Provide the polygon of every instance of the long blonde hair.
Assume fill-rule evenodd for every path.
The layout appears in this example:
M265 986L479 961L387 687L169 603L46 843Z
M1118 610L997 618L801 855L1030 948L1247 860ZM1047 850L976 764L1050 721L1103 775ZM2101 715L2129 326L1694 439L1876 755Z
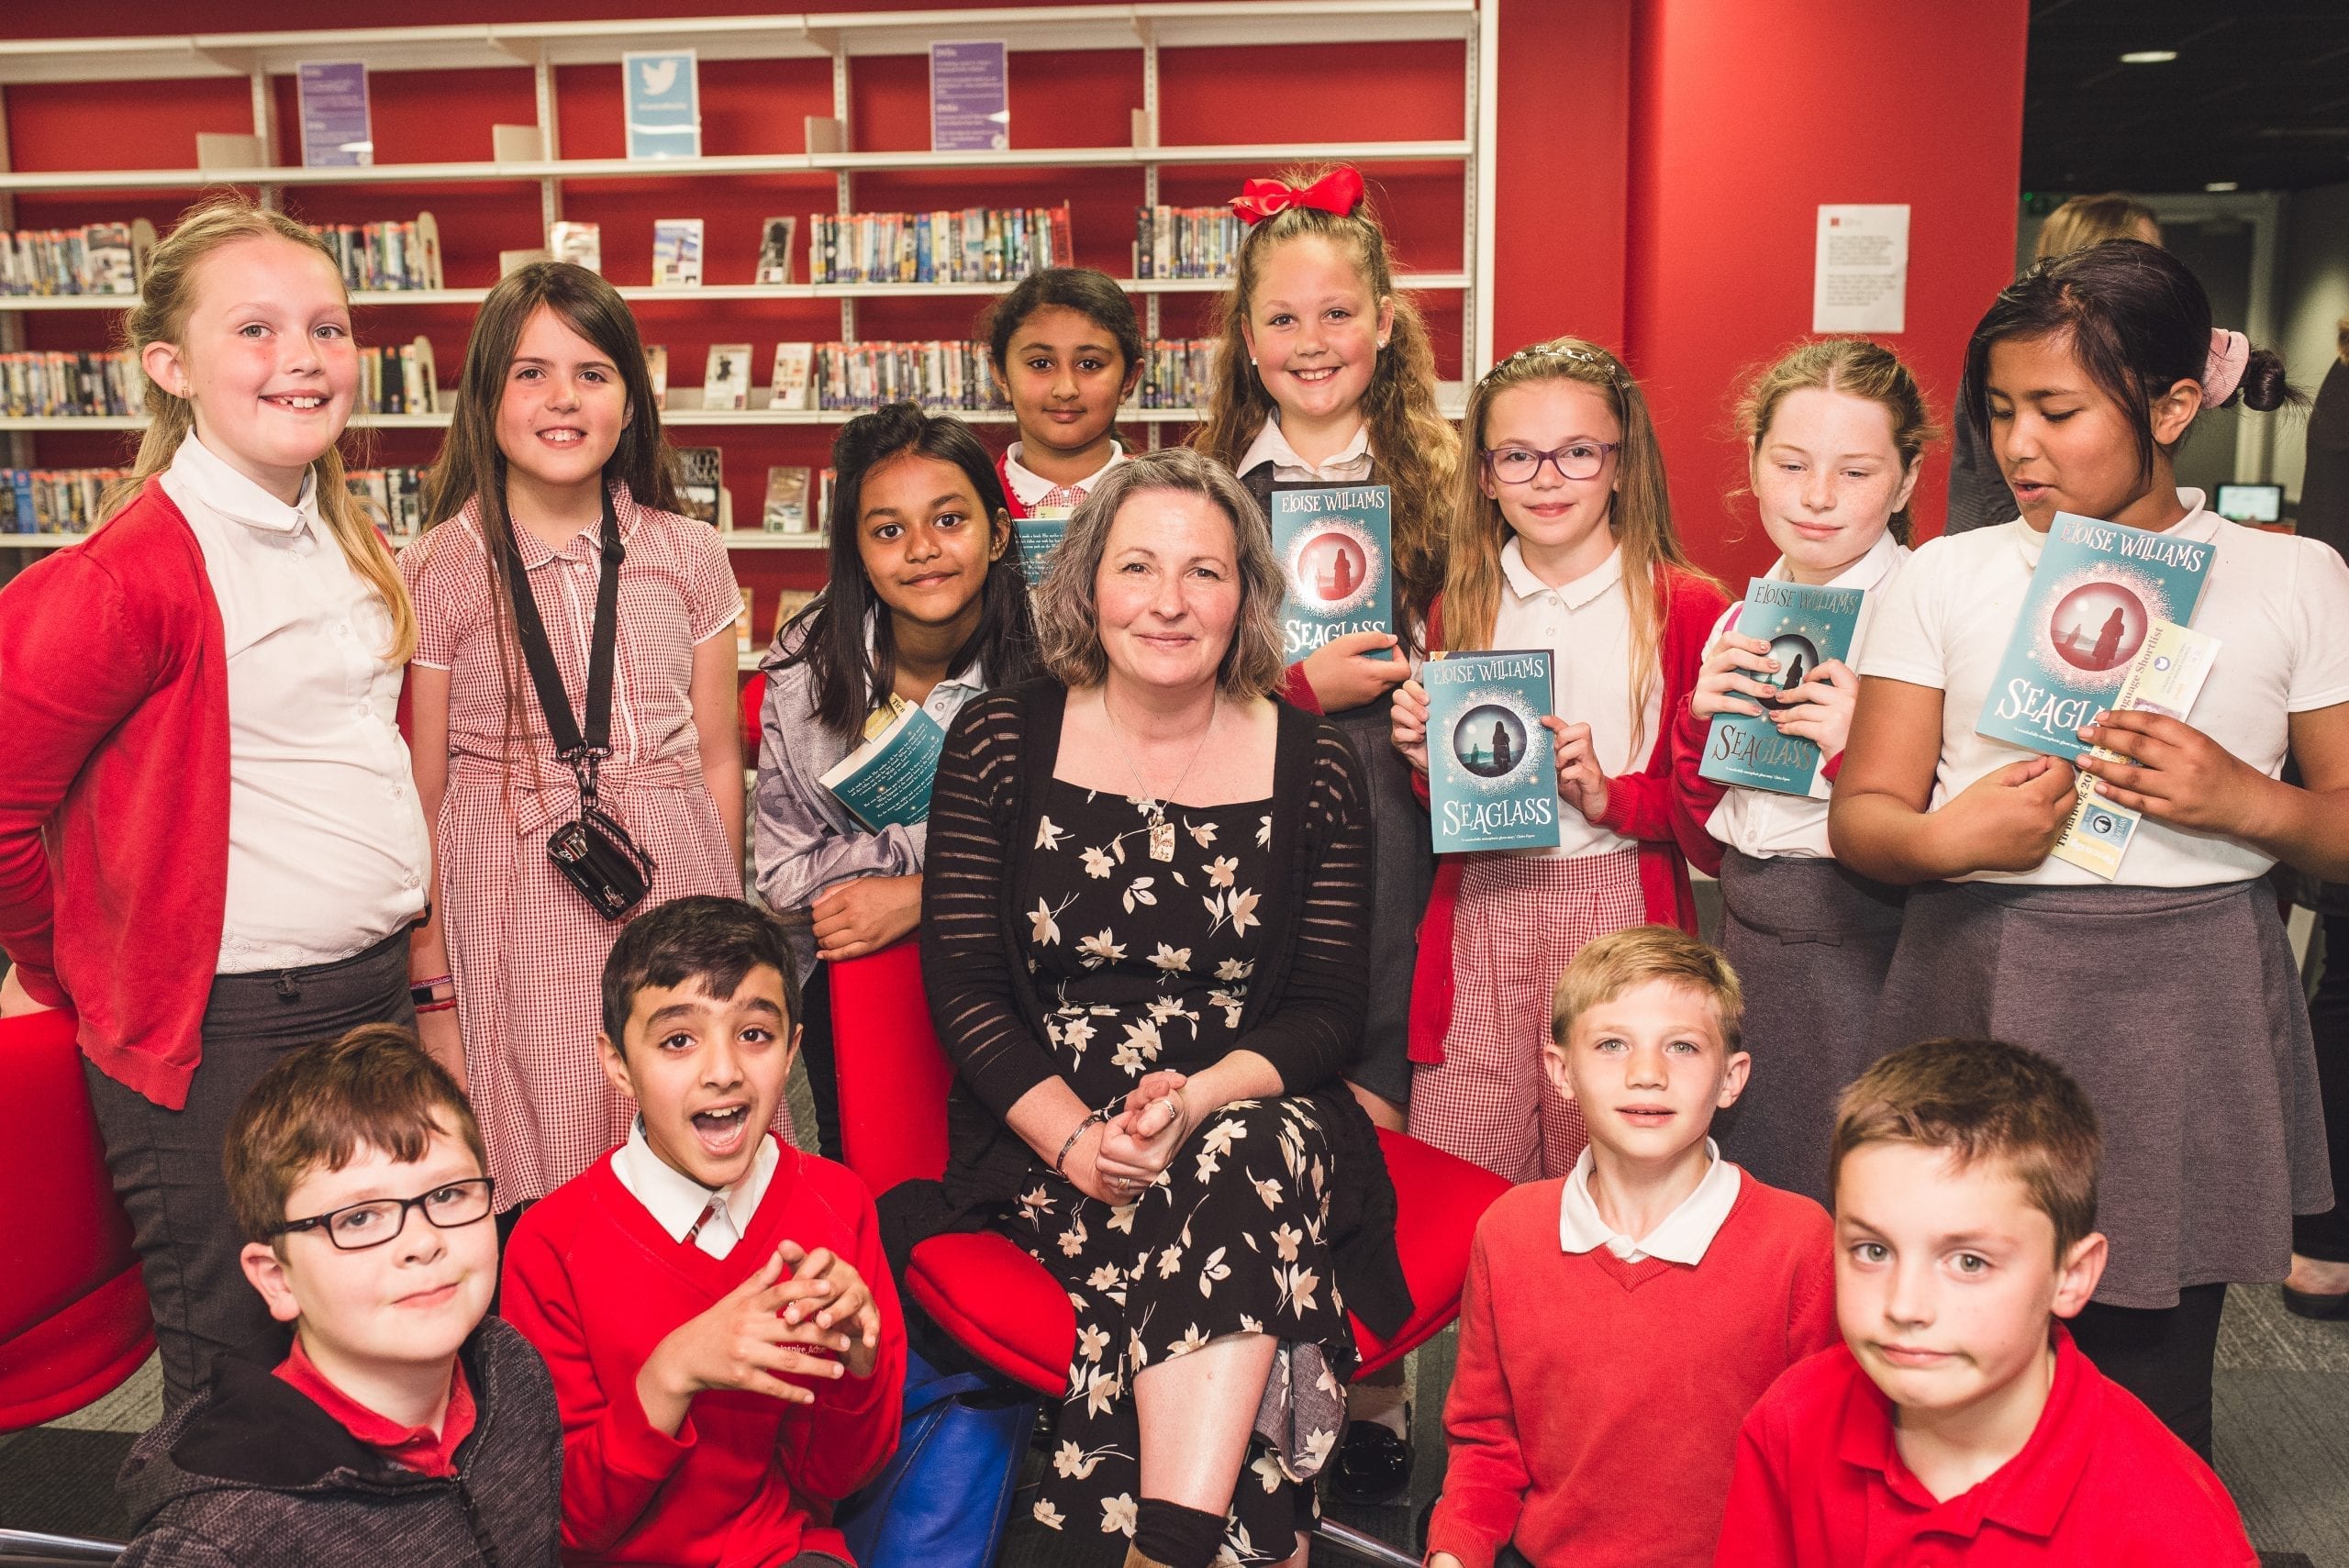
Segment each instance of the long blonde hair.
M1563 337L1522 349L1498 363L1475 386L1465 410L1442 601L1442 629L1447 649L1475 650L1489 648L1502 596L1501 550L1512 533L1497 499L1486 494L1482 480L1486 426L1492 401L1503 391L1542 381L1571 380L1591 386L1604 396L1620 422L1621 440L1609 524L1621 552L1621 585L1628 603L1631 637L1630 702L1632 753L1645 744L1644 695L1657 676L1666 605L1657 590L1660 567L1710 584L1713 580L1688 559L1674 528L1661 453L1643 395L1623 364L1609 350L1580 339Z
M1735 425L1746 446L1750 467L1783 400L1795 391L1817 389L1875 402L1884 408L1890 421L1893 445L1904 473L1913 468L1924 451L1942 434L1932 421L1923 392L1910 371L1890 350L1868 339L1830 338L1799 342L1773 364L1750 375L1735 405ZM1912 526L1910 505L1905 504L1891 514L1887 528L1898 544L1909 544ZM1731 494L1740 495L1751 490L1750 482Z
M1275 407L1252 361L1244 332L1265 260L1279 244L1301 235L1318 235L1351 257L1374 298L1388 301L1394 311L1387 347L1379 351L1360 406L1380 475L1392 490L1392 544L1398 593L1396 607L1398 631L1413 638L1443 579L1444 499L1459 466L1460 437L1438 409L1433 353L1425 322L1411 296L1396 289L1385 233L1365 195L1344 216L1296 205L1253 225L1242 239L1232 285L1219 299L1221 321L1208 407L1190 444L1234 471ZM1301 189L1334 171L1327 165L1283 172L1282 181Z
M251 239L274 238L312 250L340 278L340 269L324 242L292 218L232 195L210 198L186 210L173 229L152 250L140 281L141 300L125 317L122 346L138 361L151 343L180 343L194 306L201 262L226 245ZM393 663L405 663L416 649L417 623L394 559L364 506L347 489L344 461L338 447L332 446L311 464L317 510L354 571L381 598L392 624L391 644L384 655ZM147 422L130 473L109 487L101 503L101 521L109 520L134 501L150 478L168 469L195 426L193 404L147 378L143 394Z

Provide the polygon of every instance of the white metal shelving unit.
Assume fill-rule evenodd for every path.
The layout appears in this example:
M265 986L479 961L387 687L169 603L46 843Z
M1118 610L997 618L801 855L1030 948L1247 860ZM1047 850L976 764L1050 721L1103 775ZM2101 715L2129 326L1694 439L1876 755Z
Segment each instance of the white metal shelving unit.
M853 212L859 173L966 169L1135 168L1142 174L1142 204L1156 203L1162 169L1214 166L1257 171L1294 161L1458 162L1464 189L1461 270L1411 273L1407 287L1463 295L1464 373L1472 380L1490 364L1497 0L1177 0L1173 3L530 23L66 39L0 40L0 95L9 85L243 77L250 84L253 134L275 146L274 78L294 73L304 60L361 59L372 72L528 69L533 75L536 120L546 157L529 161L446 161L364 167L18 171L12 166L0 112L0 228L14 228L17 195L191 190L227 183L253 187L273 206L286 186L496 183L536 185L543 224L560 219L568 182L790 175L831 178L837 211ZM1386 44L1460 42L1465 68L1458 139L1159 146L1160 56L1168 50L1316 44L1332 39ZM1010 51L1140 51L1142 86L1130 145L952 153L850 150L855 59L921 53L938 38L1000 38ZM618 63L631 49L691 47L703 61L822 59L830 64L833 118L807 150L652 161L562 158L555 73L559 66ZM1007 284L804 284L621 289L630 301L666 308L693 302L838 301L843 341L857 339L860 300L993 295ZM0 296L0 349L21 349L29 314L125 308L122 296ZM850 414L812 410L713 411L681 406L674 391L666 423L713 426L841 423ZM138 418L1 418L12 464L30 467L35 432L137 428ZM1146 336L1161 337L1161 298L1219 291L1219 279L1133 279L1126 284L1144 304ZM353 302L373 308L478 305L487 288L360 293ZM1120 417L1150 428L1191 421L1195 410L1134 409ZM445 427L447 415L374 416L377 428ZM0 549L71 542L71 536L0 536ZM735 548L771 548L763 535L729 535ZM1376 105L1369 104L1354 129L1376 128ZM1008 416L981 412L965 417L997 423Z

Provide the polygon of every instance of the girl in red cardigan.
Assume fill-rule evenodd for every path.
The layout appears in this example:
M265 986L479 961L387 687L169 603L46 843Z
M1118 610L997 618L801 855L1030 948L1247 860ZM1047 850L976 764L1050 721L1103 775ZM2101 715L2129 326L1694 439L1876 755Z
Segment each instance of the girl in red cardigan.
M1540 1065L1555 979L1586 940L1648 921L1697 929L1687 872L1673 829L1669 719L1696 683L1709 630L1728 602L1719 585L1687 559L1673 527L1660 452L1642 392L1619 360L1597 345L1564 337L1519 350L1477 384L1463 421L1464 451L1443 593L1431 617L1429 646L1464 650L1551 648L1555 655L1555 712L1543 722L1553 732L1564 811L1559 848L1459 856L1441 862L1419 939L1411 1008L1410 1134L1518 1182L1566 1174L1586 1141L1580 1112L1547 1081ZM1426 691L1413 679L1396 695L1392 739L1423 782L1426 769Z
M336 447L355 404L361 372L340 269L321 241L284 216L233 198L193 208L151 255L127 331L145 373L147 425L131 479L108 497L107 521L89 540L33 565L0 593L0 729L12 747L0 804L0 941L17 965L0 990L0 1015L58 1006L75 1010L93 1108L144 1266L170 1406L195 1393L217 1351L282 1332L244 1278L220 1164L227 1123L248 1088L282 1052L374 1021L413 1026L406 929L424 910L430 852L394 710L417 626L389 552L348 492Z

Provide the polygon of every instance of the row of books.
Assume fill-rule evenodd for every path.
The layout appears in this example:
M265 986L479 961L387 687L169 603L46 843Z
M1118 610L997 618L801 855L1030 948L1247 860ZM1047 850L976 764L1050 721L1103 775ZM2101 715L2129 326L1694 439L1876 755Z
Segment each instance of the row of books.
M0 468L0 535L86 532L98 517L101 499L107 486L127 476L127 471L114 468L59 468L26 469Z
M0 412L11 417L78 417L134 415L144 412L145 378L134 356L122 351L27 351L0 353Z
M419 533L423 527L422 487L425 468L408 466L346 471L346 487L373 511L377 523L402 543Z
M75 228L15 230L0 236L0 295L135 295L145 257L157 239L153 225L142 218L134 222L93 223Z
M1057 207L972 208L913 213L815 215L810 223L810 281L816 284L865 284L996 283L1015 280L1044 268L1074 262L1069 207L1064 204Z
M421 335L406 345L364 346L360 350L361 366L360 409L377 414L417 414L437 412L437 386L433 353L429 340Z
M828 467L818 471L803 466L771 466L758 531L784 534L822 534L829 511L835 471ZM724 482L724 452L717 447L677 448L679 511L723 531L734 531L731 510Z
M1153 339L1147 343L1142 374L1134 395L1141 407L1153 409L1204 407L1210 398L1217 339Z
M346 286L353 290L382 291L430 290L445 287L437 223L428 211L412 220L389 220L362 224L308 225L336 255Z
M1137 209L1133 274L1136 278L1228 278L1235 274L1237 255L1246 230L1241 219L1229 206L1179 207L1163 205Z
M985 344L963 340L930 340L904 342L837 342L816 345L811 380L817 408L830 411L873 410L895 402L910 400L930 409L973 411L1004 407L995 385Z

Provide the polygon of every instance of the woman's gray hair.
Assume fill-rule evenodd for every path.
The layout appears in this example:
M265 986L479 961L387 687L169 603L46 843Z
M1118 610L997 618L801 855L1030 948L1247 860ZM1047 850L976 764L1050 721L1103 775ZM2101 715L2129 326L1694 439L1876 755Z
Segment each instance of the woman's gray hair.
M1280 686L1286 666L1278 616L1286 584L1264 514L1249 491L1223 466L1187 447L1142 453L1110 468L1076 508L1033 604L1041 662L1054 677L1072 688L1098 684L1106 676L1108 662L1100 635L1095 587L1114 520L1126 503L1142 492L1169 491L1202 496L1227 516L1233 528L1241 600L1232 635L1217 672L1219 691L1248 700L1267 695Z

